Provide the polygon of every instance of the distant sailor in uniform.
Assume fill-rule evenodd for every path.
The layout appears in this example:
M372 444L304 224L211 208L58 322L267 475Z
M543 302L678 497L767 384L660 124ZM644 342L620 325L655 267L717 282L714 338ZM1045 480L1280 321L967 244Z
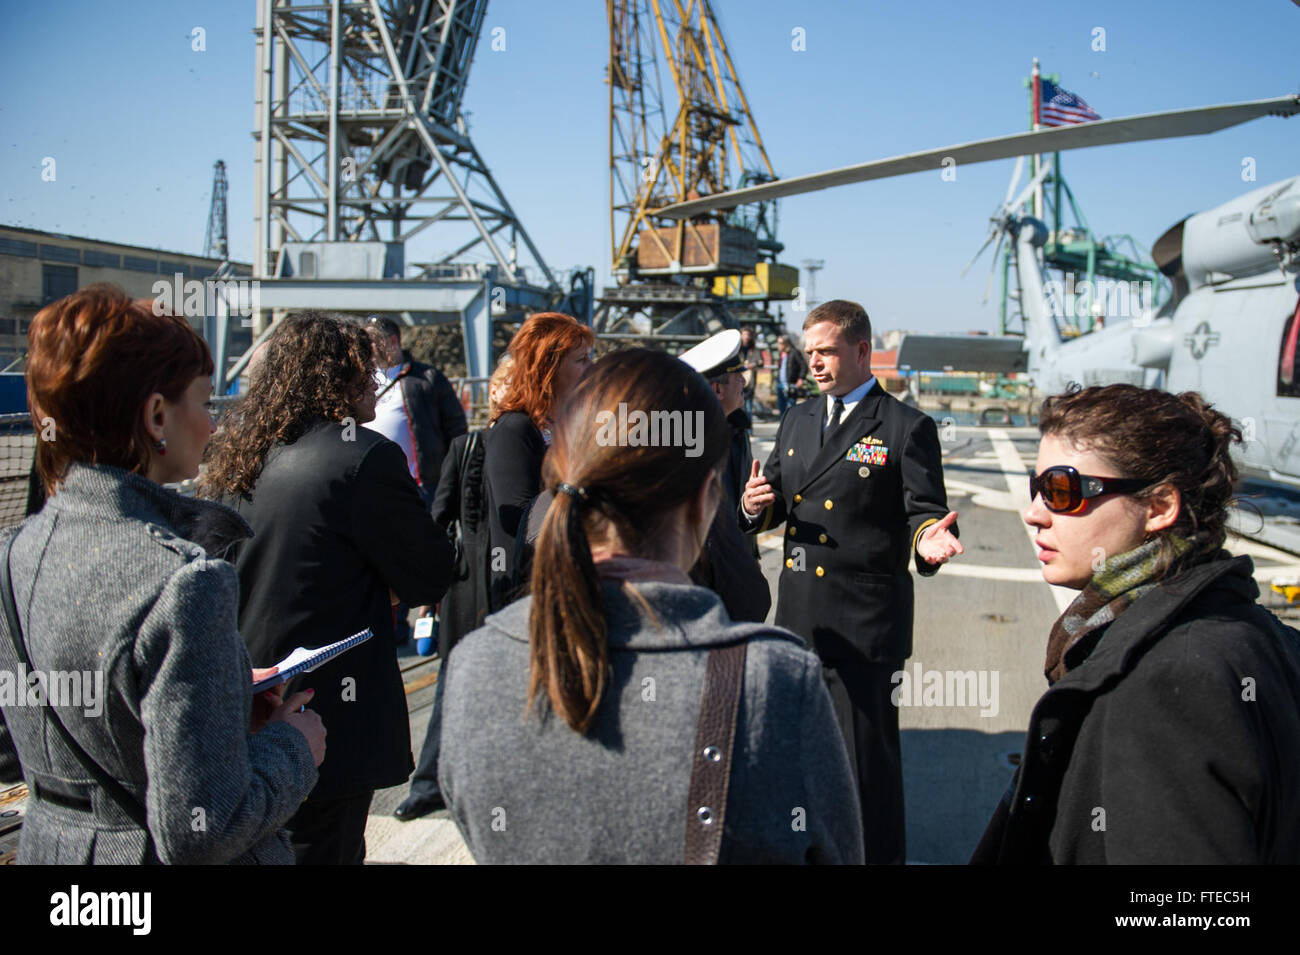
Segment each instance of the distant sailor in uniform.
M743 533L737 517L737 506L743 493L752 457L749 434L752 423L744 408L745 366L741 359L741 332L731 329L716 334L683 353L679 358L700 373L710 385L731 428L731 440L722 481L727 498L719 507L698 563L692 572L693 581L718 593L733 620L764 621L771 606L770 590L759 565L757 545L753 533Z
M818 653L859 785L867 863L902 863L905 859L903 791L897 708L891 703L892 677L912 651L913 588L909 567L926 577L964 549L957 538L956 513L948 511L935 421L889 396L870 372L871 332L867 312L856 303L835 299L812 310L803 325L810 372L822 393L793 407L782 420L774 448L761 475L755 460L741 500L742 525L761 532L785 523L784 552L775 623L803 635Z

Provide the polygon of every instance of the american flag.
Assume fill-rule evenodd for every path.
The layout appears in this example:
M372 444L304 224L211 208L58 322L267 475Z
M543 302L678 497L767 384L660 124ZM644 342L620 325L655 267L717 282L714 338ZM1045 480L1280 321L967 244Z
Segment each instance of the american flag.
M1059 126L1082 123L1101 119L1100 115L1088 105L1082 98L1059 87L1048 79L1042 79L1041 105L1040 109L1041 117L1040 121L1043 126Z

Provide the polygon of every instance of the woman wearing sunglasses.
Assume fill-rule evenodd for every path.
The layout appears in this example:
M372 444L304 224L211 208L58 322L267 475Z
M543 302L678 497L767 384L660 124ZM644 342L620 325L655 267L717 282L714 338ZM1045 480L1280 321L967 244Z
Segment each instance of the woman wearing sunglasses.
M1226 512L1237 475L1228 446L1242 437L1231 421L1192 392L1178 395L1115 384L1050 398L1042 405L1040 446L1025 521L1036 530L1034 542L1046 581L1081 591L1050 631L1044 667L1049 687L1034 709L1020 766L974 854L974 863L1300 863L1300 635L1259 606L1251 559L1224 551Z

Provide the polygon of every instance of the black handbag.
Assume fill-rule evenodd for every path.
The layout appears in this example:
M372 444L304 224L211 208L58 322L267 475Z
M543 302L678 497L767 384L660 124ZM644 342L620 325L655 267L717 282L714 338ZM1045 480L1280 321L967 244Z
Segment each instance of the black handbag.
M148 827L145 807L122 784L99 765L72 736L52 706L40 708L49 718L59 737L86 771L110 797L117 806L145 833L147 861L153 863L159 861L152 835ZM3 560L0 564L0 600L2 600L10 634L18 659L30 673L36 670L27 651L16 611L10 568L11 552L18 534L14 533L5 545Z

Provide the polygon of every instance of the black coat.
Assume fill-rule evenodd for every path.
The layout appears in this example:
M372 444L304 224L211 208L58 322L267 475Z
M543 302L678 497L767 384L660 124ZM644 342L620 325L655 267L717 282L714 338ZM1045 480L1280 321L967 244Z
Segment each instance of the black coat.
M484 432L475 432L454 438L446 457L431 508L434 520L448 529L449 536L458 537L452 580L439 609L438 653L444 662L459 639L480 626L488 610L488 529L484 479Z
M948 513L937 428L932 418L890 397L877 382L821 447L821 427L827 408L825 395L799 403L784 416L764 472L777 498L755 521L744 524L760 531L786 523L785 566L780 576L775 623L802 635L828 664L847 659L885 662L905 659L912 650L913 585L909 571L920 532ZM928 577L939 569L917 557L916 571Z
M805 357L796 349L792 349L787 355L784 379L787 388L793 388L798 381L807 377L808 373L808 367ZM780 369L780 357L779 353L775 360L777 364L778 374Z
M771 606L770 589L759 562L753 555L751 540L741 532L734 507L727 506L727 496L718 508L696 564L689 573L693 582L711 590L721 598L728 615L734 621L763 623Z
M974 855L972 863L1300 864L1300 635L1259 606L1250 557L1220 558L1191 568L1138 599L1109 626L1090 655L1049 688L1033 711L1020 767Z
M491 608L495 613L520 595L520 588L526 585L529 568L522 552L517 559L518 545L526 539L526 516L540 490L542 464L547 448L541 432L524 412L507 412L501 415L485 435L484 475L487 493L489 550L487 557L489 572Z
M444 528L436 525L420 498L400 446L366 428L321 421L292 444L273 447L250 495L226 500L251 524L255 536L237 545L231 558L240 579L239 625L254 667L271 667L296 647L319 647L370 627L375 637L290 682L286 695L311 687L317 692L310 706L320 714L328 733L326 756L313 797L341 797L403 783L413 769L405 694L396 658L390 588L408 605L436 604L450 580L452 553Z
M404 404L411 427L421 485L431 494L440 476L443 459L453 439L468 432L465 412L448 379L436 368L413 360L408 352L403 352L404 366L399 378Z

